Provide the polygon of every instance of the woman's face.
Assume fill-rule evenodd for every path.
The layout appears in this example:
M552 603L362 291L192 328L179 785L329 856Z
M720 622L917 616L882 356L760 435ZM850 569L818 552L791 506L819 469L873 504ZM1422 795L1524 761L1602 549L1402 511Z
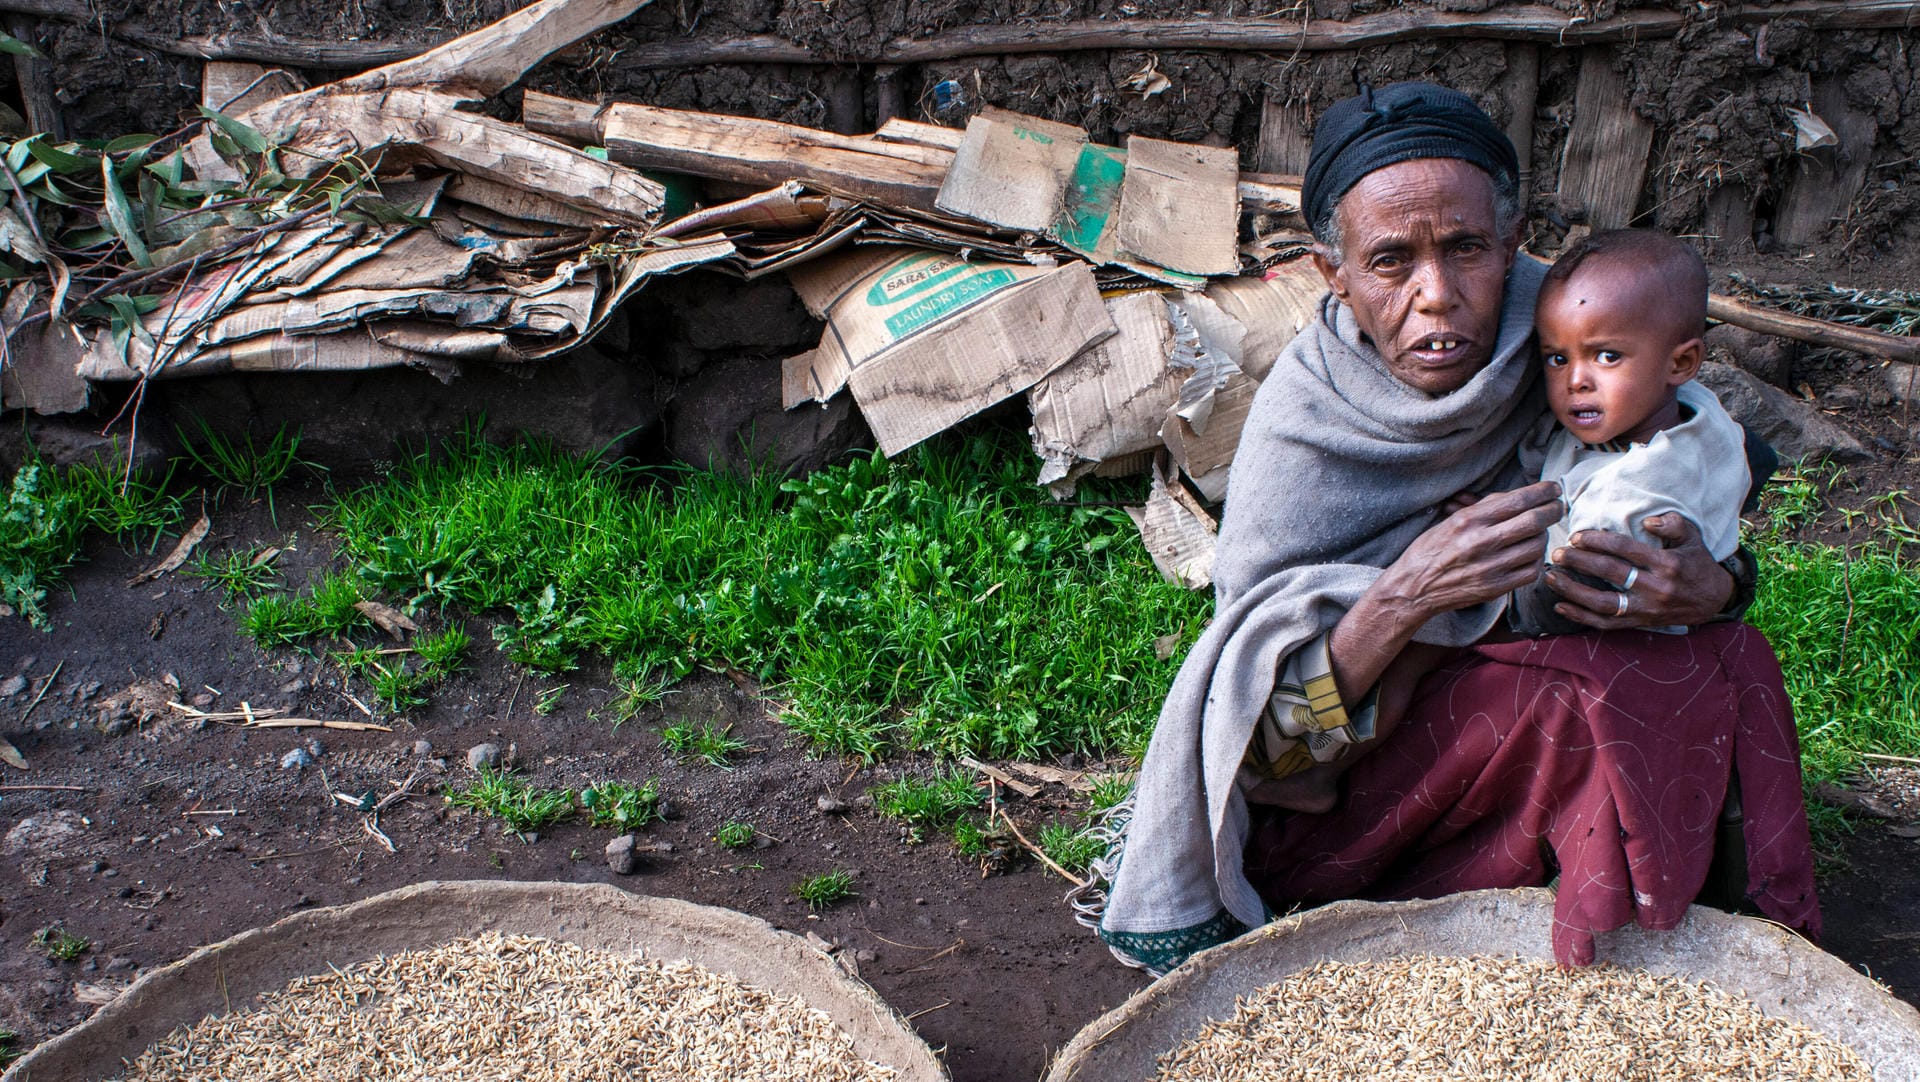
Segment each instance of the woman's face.
M1496 342L1505 278L1519 238L1497 233L1492 179L1478 167L1457 159L1416 159L1379 169L1360 180L1336 205L1342 241L1338 266L1319 250L1314 257L1333 294L1351 308L1357 321L1397 379L1428 394L1447 394L1466 384L1491 358Z

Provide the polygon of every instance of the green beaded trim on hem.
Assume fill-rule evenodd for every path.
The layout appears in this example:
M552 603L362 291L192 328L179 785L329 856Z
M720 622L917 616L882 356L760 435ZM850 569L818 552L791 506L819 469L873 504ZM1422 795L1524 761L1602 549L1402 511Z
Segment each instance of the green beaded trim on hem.
M1098 929L1098 935L1112 950L1155 975L1163 975L1198 951L1226 942L1246 932L1247 927L1227 912L1223 911L1207 921L1181 929L1148 933L1112 932L1103 927Z

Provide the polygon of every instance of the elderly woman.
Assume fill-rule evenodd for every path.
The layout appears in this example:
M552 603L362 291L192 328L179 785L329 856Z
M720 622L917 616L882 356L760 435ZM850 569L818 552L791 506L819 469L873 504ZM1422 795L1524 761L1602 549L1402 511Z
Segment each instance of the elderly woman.
M1813 932L1818 921L1792 717L1777 664L1763 637L1736 621L1742 590L1679 517L1647 524L1664 549L1608 533L1582 533L1552 563L1631 588L1616 595L1552 572L1563 615L1605 632L1487 645L1507 593L1535 578L1547 528L1561 513L1556 487L1524 475L1515 451L1546 409L1530 338L1541 267L1516 255L1520 220L1515 153L1502 132L1464 94L1411 82L1363 94L1330 108L1317 125L1303 195L1329 295L1262 384L1234 465L1216 565L1217 615L1184 662L1159 719L1133 800L1114 818L1115 844L1102 868L1105 896L1082 897L1082 911L1121 960L1158 971L1292 907L1345 897L1422 898L1465 889L1558 883L1554 946L1562 963L1591 962L1594 934L1629 922L1671 928L1704 884L1723 810L1743 810L1747 900L1771 918ZM1335 807L1312 815L1262 806L1262 774L1277 760L1369 737L1381 675L1411 642L1469 649L1420 682L1400 725L1345 775ZM1680 639L1633 629L1661 625L1694 626ZM1450 515L1441 508L1462 491L1481 498Z

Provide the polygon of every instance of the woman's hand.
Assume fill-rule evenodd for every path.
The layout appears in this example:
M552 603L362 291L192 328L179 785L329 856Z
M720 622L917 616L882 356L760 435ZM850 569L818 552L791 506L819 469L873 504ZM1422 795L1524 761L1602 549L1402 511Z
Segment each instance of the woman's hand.
M1543 555L1545 530L1563 515L1558 484L1545 482L1482 497L1429 527L1395 560L1332 629L1328 643L1330 662L1342 701L1351 708L1379 678L1422 624L1435 615L1493 599L1534 581Z
M1558 484L1542 481L1516 490L1483 496L1439 520L1416 539L1382 576L1383 588L1421 612L1419 623L1435 615L1495 599L1533 581L1544 552L1543 537L1547 528L1563 515Z
M1585 530L1573 536L1570 545L1549 555L1553 565L1619 585L1632 578L1630 590L1617 593L1584 585L1559 570L1548 571L1547 584L1564 599L1554 609L1570 620L1599 629L1701 625L1723 611L1734 590L1733 577L1712 558L1694 525L1675 512L1647 518L1642 526L1665 544L1659 548L1630 537L1602 530Z

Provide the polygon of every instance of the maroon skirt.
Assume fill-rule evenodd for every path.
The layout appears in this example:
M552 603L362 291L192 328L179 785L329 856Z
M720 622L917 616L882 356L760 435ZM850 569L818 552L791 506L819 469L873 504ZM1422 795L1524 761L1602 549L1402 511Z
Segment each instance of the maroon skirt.
M1561 964L1590 964L1595 934L1635 921L1651 929L1672 928L1700 892L1713 858L1715 833L1732 778L1737 778L1746 847L1747 897L1766 916L1817 938L1819 920L1794 721L1777 660L1763 635L1738 623L1706 625L1684 636L1637 632L1594 633L1477 647L1424 680L1399 729L1344 776L1339 805L1319 816L1255 807L1244 868L1274 912L1344 898L1402 899L1434 897L1469 889L1540 885L1559 875L1553 946Z

